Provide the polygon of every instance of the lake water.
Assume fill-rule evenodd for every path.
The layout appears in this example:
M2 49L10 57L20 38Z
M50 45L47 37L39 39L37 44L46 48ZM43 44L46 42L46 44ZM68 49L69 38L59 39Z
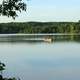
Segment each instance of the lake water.
M22 80L80 80L80 40L79 36L75 37L71 36L73 37L66 38L66 39L62 37L60 38L62 39L58 39L61 37L57 37L59 38L55 40L51 43L43 42L31 42L33 43L29 42L0 42L0 60L6 64L6 69L3 74L5 76L10 77L14 76L18 78L18 77Z

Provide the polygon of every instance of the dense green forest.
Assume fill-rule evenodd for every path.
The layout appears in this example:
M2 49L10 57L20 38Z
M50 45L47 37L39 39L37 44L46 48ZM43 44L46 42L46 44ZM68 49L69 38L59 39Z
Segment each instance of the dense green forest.
M7 34L12 33L80 33L80 22L31 22L17 23L18 22L14 23L13 22L11 23L0 23L0 34L2 34L9 33Z

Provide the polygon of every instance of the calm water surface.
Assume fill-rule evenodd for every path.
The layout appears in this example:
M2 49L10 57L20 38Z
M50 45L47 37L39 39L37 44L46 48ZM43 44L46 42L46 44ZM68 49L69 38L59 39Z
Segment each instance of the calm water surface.
M80 43L76 41L58 41L56 42L49 43L43 42L32 43L20 42L22 43L18 42L0 42L0 60L6 64L6 71L3 72L4 76L11 77L11 76L20 77L21 79L22 80L80 80Z

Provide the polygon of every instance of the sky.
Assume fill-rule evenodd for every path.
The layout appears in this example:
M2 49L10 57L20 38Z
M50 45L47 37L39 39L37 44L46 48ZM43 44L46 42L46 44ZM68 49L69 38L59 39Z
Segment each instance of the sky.
M28 0L30 1L24 0L25 3L26 1L27 7L27 11L26 12L18 13L19 16L14 20L11 18L0 16L0 23L5 22L21 22L34 21L49 22L57 22L55 21L59 22L60 20L60 22L65 21L69 21L67 22L72 21L76 21L80 20L80 0ZM0 0L0 4L1 2L1 0Z

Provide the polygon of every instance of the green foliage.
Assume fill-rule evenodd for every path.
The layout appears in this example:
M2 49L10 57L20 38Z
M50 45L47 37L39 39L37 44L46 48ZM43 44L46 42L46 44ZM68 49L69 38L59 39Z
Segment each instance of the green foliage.
M15 19L15 17L19 16L17 15L17 11L21 12L22 11L26 11L26 4L21 0L3 0L2 4L0 6L0 15L11 17L14 19Z
M1 72L0 76L0 80L17 80L17 79L13 77L14 78L4 78L2 74L3 70L5 70L5 64L1 62L0 63L0 72ZM18 80L20 80L19 78Z
M71 33L69 34L76 33L80 33L80 23L78 22L28 22L24 23L1 23L0 26L0 34L4 34L7 33L5 34L16 33Z
M5 69L5 64L0 62L0 71L6 70Z

